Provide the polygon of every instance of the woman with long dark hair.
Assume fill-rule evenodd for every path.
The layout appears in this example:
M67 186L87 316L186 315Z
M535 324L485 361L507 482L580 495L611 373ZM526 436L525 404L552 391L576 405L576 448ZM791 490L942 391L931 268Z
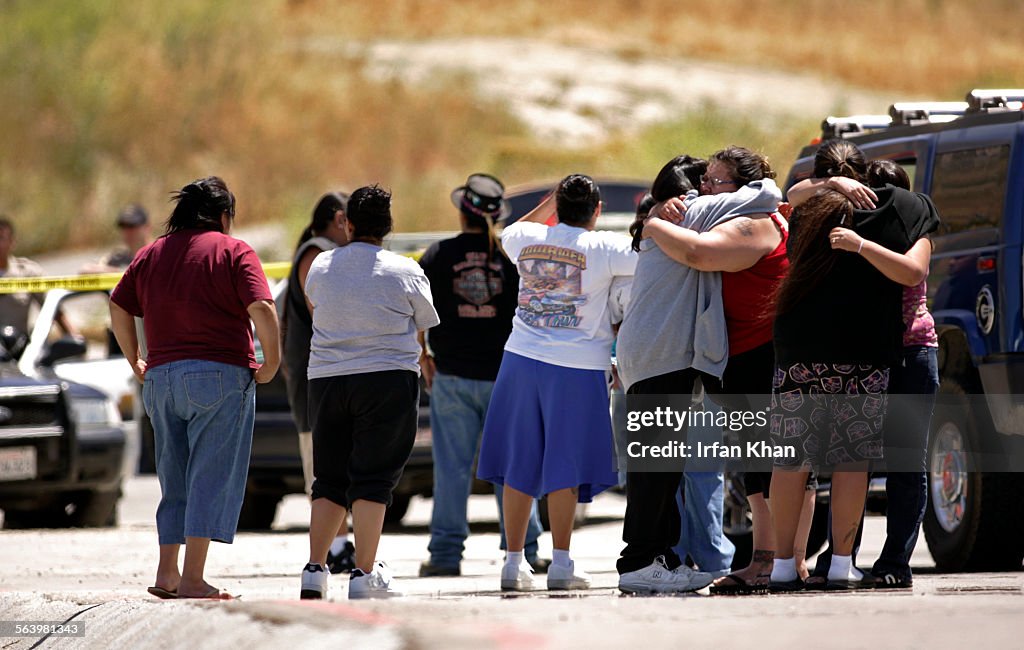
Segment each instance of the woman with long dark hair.
M827 576L827 588L840 589L863 586L862 575L852 564L852 554L866 491L868 462L883 458L882 433L891 369L902 357L902 287L866 259L870 256L903 256L923 233L937 226L937 215L928 197L890 186L874 192L878 208L861 211L845 194L829 189L821 190L795 208L791 222L790 271L777 292L774 338L776 357L771 424L773 444L793 447L795 458L777 459L772 478L772 514L780 550L770 578L776 591L803 588L792 559L796 533L798 491L810 467L823 466L833 468L831 496L833 553ZM815 161L815 176L829 178L836 172L860 182L867 167L859 150L848 141L834 140L822 144ZM859 241L852 251L840 242L855 236Z
M311 494L314 479L312 437L308 414L308 382L307 373L312 333L312 318L307 305L304 287L311 263L320 253L348 243L347 233L344 226L348 195L341 192L329 192L321 197L314 209L310 222L300 235L288 280L285 308L282 317L282 330L284 342L284 372L293 421L298 431L301 461L307 495ZM354 566L354 547L348 539L347 520L341 526L328 552L327 567L334 574L350 571Z
M143 388L143 400L154 427L157 471L162 495L156 514L160 556L155 585L148 590L161 598L231 598L204 580L204 568L210 541L233 542L246 485L255 413L255 384L271 381L280 363L280 342L276 310L258 257L247 244L229 236L235 215L235 197L218 176L194 180L173 195L176 203L164 235L138 253L111 295L110 308L113 333ZM135 317L142 317L149 356L141 359ZM263 349L264 364L256 363L250 318ZM186 546L183 570L178 572L178 556L181 543Z
M927 277L932 245L923 228L907 254L900 255L861 237L848 228L837 227L829 234L832 247L861 255L887 277L903 286L903 340L902 359L890 369L890 393L897 401L890 401L884 429L886 462L887 534L883 548L871 571L880 588L907 589L913 586L909 559L916 542L927 499L927 438L938 382L937 359L938 340L933 319L927 307ZM884 188L887 184L907 191L911 189L910 177L898 163L886 159L871 161L865 167L866 183L862 184L853 178L830 174L852 169L849 165L833 164L829 161L844 156L837 148L849 149L849 145L832 144L820 153L821 163L815 166L815 177L797 184L789 192L790 201L799 205L823 186L842 192L853 202L873 208L878 198L871 188ZM818 566L807 582L807 588L825 587L832 552L830 539L829 548L819 556ZM857 154L851 150L849 155L856 158ZM852 560L856 562L856 546Z

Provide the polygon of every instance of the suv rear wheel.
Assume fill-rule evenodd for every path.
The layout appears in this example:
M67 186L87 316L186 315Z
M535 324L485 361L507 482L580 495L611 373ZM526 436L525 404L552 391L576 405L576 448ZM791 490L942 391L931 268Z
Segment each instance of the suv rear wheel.
M77 498L73 503L73 509L69 516L71 526L82 527L111 527L117 525L117 505L121 495L120 486L116 489L111 491L96 491L87 493Z
M982 570L1015 570L1020 568L1024 554L1023 527L1024 505L1019 497L1023 482L1018 474L965 472L971 452L979 449L980 438L979 427L991 426L987 413L975 412L963 388L955 381L943 381L933 418L928 452L929 474L929 493L923 528L930 552L938 568L945 571Z

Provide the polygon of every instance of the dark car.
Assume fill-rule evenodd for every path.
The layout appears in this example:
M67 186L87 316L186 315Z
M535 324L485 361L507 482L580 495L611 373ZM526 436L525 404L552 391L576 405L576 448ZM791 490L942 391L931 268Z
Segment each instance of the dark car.
M28 377L19 370L7 348L0 346L0 507L4 512L4 527L11 528L79 526L90 527L114 525L125 467L126 439L113 401L101 391L51 376Z

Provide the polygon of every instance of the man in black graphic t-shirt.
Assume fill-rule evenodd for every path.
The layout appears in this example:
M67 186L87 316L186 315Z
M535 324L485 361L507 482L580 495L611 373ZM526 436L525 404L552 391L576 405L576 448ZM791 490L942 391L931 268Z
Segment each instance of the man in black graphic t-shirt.
M459 575L464 543L469 533L466 508L473 481L473 470L487 408L516 308L519 278L515 267L501 252L493 230L495 220L507 214L509 205L503 199L504 188L498 180L486 174L474 174L450 195L459 212L462 233L453 238L433 244L419 261L430 282L434 305L442 323L428 331L420 363L431 394L431 423L433 432L434 500L429 548L431 559L421 565L420 576ZM537 569L545 566L536 559L540 521L534 514L527 536L526 557Z

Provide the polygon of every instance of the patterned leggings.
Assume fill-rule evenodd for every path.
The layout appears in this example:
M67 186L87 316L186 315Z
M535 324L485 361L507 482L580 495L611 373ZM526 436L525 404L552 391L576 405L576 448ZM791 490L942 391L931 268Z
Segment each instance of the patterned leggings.
M771 444L794 446L796 458L776 458L776 466L808 469L883 458L882 428L887 405L887 392L889 381L889 368L884 366L848 364L798 363L786 367L776 366L773 381L770 424Z

